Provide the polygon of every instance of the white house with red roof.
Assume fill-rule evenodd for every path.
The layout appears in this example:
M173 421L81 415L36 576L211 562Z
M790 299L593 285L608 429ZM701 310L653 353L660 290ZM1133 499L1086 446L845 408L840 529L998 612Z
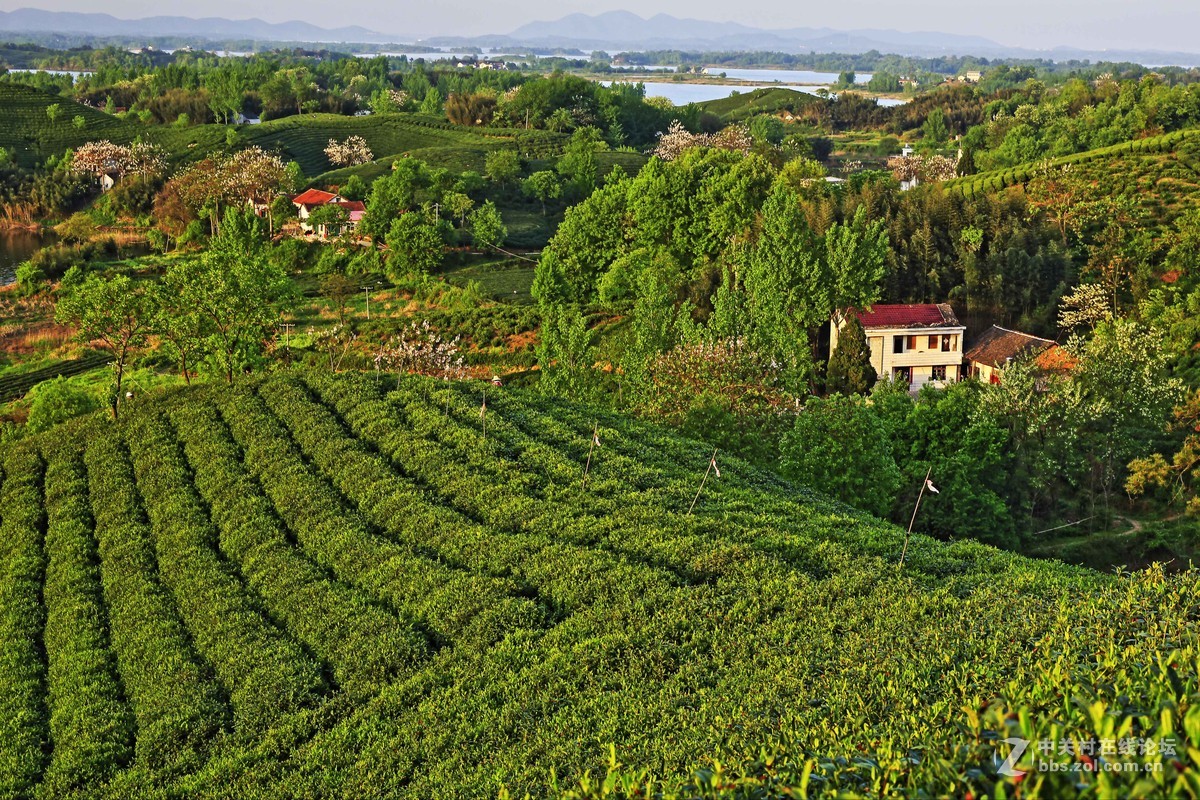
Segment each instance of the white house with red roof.
M295 197L292 202L296 206L301 229L309 233L314 232L313 228L307 221L312 212L318 208L327 205L338 206L347 212L347 226L352 230L357 228L365 213L365 204L360 201L349 201L336 194L316 189L309 189ZM325 226L321 225L317 233L323 240L330 231L325 231Z
M850 309L831 325L830 352L835 350L841 328L851 315L857 316L864 329L871 355L871 362L880 378L888 377L907 383L914 392L927 383L941 385L959 379L963 361L963 342L965 327L958 320L949 304L878 304L865 311Z

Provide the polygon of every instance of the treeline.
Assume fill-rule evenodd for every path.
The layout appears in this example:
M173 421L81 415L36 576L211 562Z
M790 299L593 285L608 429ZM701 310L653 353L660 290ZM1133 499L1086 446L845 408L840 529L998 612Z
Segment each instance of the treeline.
M868 72L888 72L900 75L934 73L946 76L960 75L971 70L990 72L1010 69L1040 79L1054 81L1074 77L1097 77L1106 73L1135 80L1154 71L1181 80L1200 80L1200 71L1188 67L1168 66L1151 68L1131 62L1095 62L1073 59L1058 61L1047 59L988 58L968 55L924 58L881 53L875 50L857 54L839 53L790 53L780 52L650 50L620 54L619 61L632 65L694 65L745 68L763 67L808 70L839 73L845 71Z

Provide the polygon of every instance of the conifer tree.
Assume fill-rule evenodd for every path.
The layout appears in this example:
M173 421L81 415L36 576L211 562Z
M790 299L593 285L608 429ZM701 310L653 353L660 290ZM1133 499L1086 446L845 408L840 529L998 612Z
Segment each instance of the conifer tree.
M851 394L866 394L876 382L877 374L870 361L870 352L863 327L857 316L851 315L839 334L837 344L831 356L827 374L827 388L830 393Z

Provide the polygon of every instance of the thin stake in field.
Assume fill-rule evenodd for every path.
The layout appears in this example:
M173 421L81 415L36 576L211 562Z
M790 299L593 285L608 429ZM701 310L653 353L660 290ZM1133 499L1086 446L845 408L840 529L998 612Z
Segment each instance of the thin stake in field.
M583 475L583 484L585 487L595 449L601 445L598 437L598 419L594 424L593 434L589 448L588 456Z
M482 434L485 442L486 442L487 432L486 421L487 415L486 394L486 390L484 390L480 413L480 418L482 422Z
M901 558L898 565L898 570L903 567L911 534L923 495L927 489L936 495L939 491L931 482L932 465L931 465L921 486L911 519L905 537Z
M687 516L691 515L710 474L715 470L717 479L721 476L720 471L716 464L715 457L717 453L717 448L714 449L701 483L688 511Z

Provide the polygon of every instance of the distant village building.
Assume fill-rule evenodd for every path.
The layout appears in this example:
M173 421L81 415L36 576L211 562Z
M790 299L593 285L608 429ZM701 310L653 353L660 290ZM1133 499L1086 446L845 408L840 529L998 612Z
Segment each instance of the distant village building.
M987 383L998 384L1005 369L1014 362L1022 359L1031 358L1042 371L1051 372L1069 366L1070 356L1054 341L993 325L977 339L965 354L969 375Z
M865 331L872 364L881 379L887 377L908 384L914 392L929 382L937 386L959 380L963 362L963 337L966 329L958 320L949 304L878 304L868 311L848 310L847 316L831 325L830 352L835 351L840 330L851 313L857 316Z
M968 71L959 77L960 82L976 83L980 82L984 74L980 71L971 70L973 71Z

